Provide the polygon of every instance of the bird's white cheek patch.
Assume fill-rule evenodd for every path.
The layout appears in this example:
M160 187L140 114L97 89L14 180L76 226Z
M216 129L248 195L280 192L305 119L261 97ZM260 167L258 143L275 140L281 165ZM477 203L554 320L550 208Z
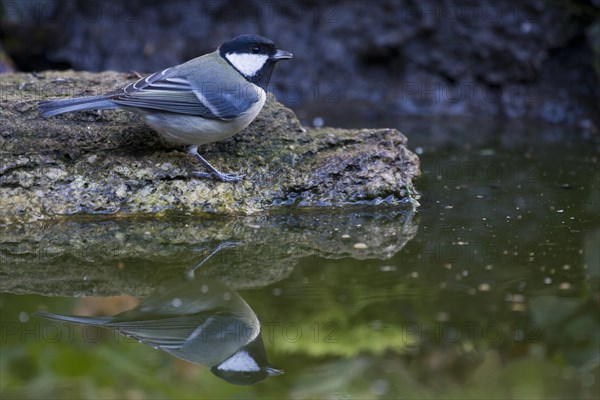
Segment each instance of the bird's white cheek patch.
M218 366L218 370L231 371L259 371L260 368L255 361L247 352L243 351L235 354L230 358Z
M249 77L254 76L264 65L268 59L268 55L254 54L247 54L227 53L226 56L233 66L237 69L243 74Z

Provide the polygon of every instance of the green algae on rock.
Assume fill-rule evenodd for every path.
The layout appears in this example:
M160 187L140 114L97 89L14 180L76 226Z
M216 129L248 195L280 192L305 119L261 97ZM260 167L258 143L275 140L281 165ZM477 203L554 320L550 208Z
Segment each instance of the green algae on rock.
M212 164L225 171L245 174L244 180L237 183L227 183L190 177L189 171L202 168L183 149L166 143L135 114L121 110L85 111L44 119L37 110L37 101L50 98L100 94L124 85L132 77L114 72L94 73L66 71L40 74L6 74L1 76L0 123L1 128L0 145L0 222L28 221L77 214L147 215L171 212L194 215L215 214L250 214L271 209L276 205L329 206L407 202L414 192L412 182L419 173L419 158L406 148L406 137L395 129L372 129L352 130L303 128L293 113L270 96L260 115L248 128L226 141L205 146L200 150Z

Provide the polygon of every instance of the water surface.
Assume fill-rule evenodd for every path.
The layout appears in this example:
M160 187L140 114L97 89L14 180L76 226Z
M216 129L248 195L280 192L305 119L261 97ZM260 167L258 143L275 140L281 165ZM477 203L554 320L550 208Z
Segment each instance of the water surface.
M416 212L388 207L351 209L285 210L266 216L208 220L80 221L1 228L1 326L0 393L3 398L222 398L226 397L279 398L597 398L599 394L600 213L599 141L555 127L475 121L366 121L364 125L397 126L409 137L409 146L420 154L423 174L418 184L421 206ZM271 365L286 372L250 386L234 385L211 373L208 367L191 363L109 330L46 320L33 315L38 309L60 314L97 316L114 315L135 307L171 279L196 280L201 292L203 280L220 281L231 298L242 298L260 322L265 352ZM227 340L239 339L231 331Z

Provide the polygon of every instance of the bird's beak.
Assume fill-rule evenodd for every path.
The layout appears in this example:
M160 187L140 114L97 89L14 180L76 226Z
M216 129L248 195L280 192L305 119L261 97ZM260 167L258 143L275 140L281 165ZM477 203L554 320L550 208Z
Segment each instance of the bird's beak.
M270 367L269 367L265 369L267 371L269 376L275 376L283 374L285 372L282 370L277 369Z
M282 50L277 50L276 52L271 58L275 60L287 59L291 59L293 56L293 54L289 52Z

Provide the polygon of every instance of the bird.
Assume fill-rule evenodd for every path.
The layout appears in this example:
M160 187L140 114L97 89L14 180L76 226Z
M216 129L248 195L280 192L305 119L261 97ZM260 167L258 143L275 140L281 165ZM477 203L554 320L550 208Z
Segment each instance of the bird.
M216 279L186 280L177 280L165 282L135 308L110 317L92 317L61 315L43 311L35 312L36 316L58 321L107 328L184 360L208 367L214 375L232 384L245 385L253 384L272 376L280 375L284 372L272 367L268 362L262 337L259 320L248 304L235 292Z
M126 109L141 114L145 122L167 141L188 146L188 152L201 162L210 172L193 171L192 176L231 182L240 181L244 176L219 171L198 153L199 146L229 138L247 127L258 115L265 103L267 87L276 62L294 57L292 53L280 49L269 39L255 34L244 34L222 43L215 51L144 77L122 88L103 95L44 101L38 102L38 108L42 116L46 118L73 111L111 109Z

